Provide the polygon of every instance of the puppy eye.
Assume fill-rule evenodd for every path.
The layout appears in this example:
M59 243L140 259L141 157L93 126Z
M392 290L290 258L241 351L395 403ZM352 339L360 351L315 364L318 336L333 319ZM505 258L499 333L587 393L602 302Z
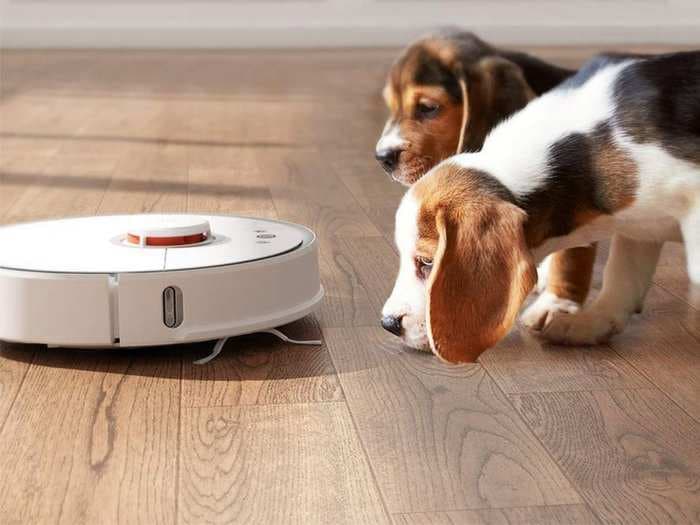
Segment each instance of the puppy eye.
M416 266L419 272L423 277L427 278L431 271L433 266L433 260L425 257L420 256L416 258Z
M416 106L415 110L417 118L426 119L435 117L439 113L440 107L438 104L428 101L420 101Z

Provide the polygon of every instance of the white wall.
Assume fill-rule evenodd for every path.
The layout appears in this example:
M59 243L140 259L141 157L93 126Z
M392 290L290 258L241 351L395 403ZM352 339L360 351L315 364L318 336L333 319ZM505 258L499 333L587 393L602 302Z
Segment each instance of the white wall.
M409 39L435 26L456 25L468 27L495 42L512 44L657 43L700 44L700 0L536 0L532 1L492 0L405 1L401 0L261 0L255 1L235 0L66 0L0 0L0 44L7 47L246 47L402 45Z

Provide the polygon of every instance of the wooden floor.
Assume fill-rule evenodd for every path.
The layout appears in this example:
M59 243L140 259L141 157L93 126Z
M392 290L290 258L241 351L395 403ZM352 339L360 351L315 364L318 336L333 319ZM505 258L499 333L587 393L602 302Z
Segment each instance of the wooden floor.
M264 335L231 340L220 357L204 367L191 362L209 352L210 344L131 351L76 351L5 344L0 347L0 523L181 523L488 524L700 523L700 314L689 305L682 247L667 246L644 312L612 344L593 348L545 347L518 329L473 366L446 366L430 356L404 349L377 325L380 309L393 283L398 258L392 244L393 212L403 190L383 175L373 159L373 145L385 114L378 92L394 50L291 52L2 52L0 67L0 223L52 217L130 212L178 211L253 214L311 225L320 236L322 277L328 295L319 313L286 328L291 336L324 338L322 348L289 346ZM559 63L576 64L593 51L588 49L538 50Z

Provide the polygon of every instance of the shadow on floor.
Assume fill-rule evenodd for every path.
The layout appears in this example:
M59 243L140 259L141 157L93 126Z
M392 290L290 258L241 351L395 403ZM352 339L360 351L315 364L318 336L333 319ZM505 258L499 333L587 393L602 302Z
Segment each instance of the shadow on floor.
M204 379L212 381L275 380L333 375L335 371L325 346L288 345L270 334L250 334L229 339L220 355L206 365L194 365L193 361L206 356L212 351L215 341L154 347L93 349L51 348L41 345L0 342L0 359L31 364L37 367L45 367L101 373L111 373L150 377L178 379ZM316 319L310 317L279 328L290 337L302 339L322 339Z
M279 142L235 142L200 140L174 139L102 135L76 135L54 134L20 133L5 132L0 134L0 138L9 139L44 140L78 141L93 142L124 142L165 146L175 145L182 146L223 147L238 148L266 148L298 149L311 146L302 144Z
M247 186L227 184L215 184L180 182L151 179L142 180L126 178L111 179L108 175L104 177L84 175L45 175L0 171L0 182L6 185L40 186L85 189L103 189L110 183L113 190L131 192L154 192L171 194L210 195L270 199L269 189L263 187ZM236 176L232 173L232 179Z

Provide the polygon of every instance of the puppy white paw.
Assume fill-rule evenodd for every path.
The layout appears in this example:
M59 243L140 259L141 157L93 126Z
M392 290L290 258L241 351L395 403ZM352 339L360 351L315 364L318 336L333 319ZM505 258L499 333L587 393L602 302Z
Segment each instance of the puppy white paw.
M550 292L544 292L524 311L520 318L522 323L528 328L532 330L539 331L550 322L552 316L559 313L568 314L576 314L581 308L579 304L568 299L561 298Z
M593 345L607 341L611 336L622 331L626 322L626 317L592 309L572 314L554 314L543 328L541 332L543 337L553 343L573 345Z

